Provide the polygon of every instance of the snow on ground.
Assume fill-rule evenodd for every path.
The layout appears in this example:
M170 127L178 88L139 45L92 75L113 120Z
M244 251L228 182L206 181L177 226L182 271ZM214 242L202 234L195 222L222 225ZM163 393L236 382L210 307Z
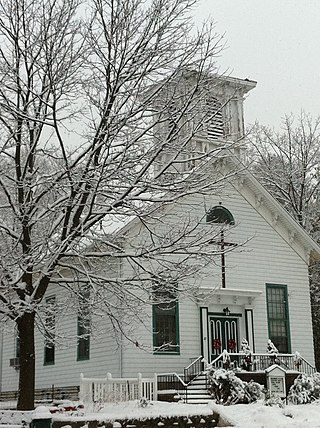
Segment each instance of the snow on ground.
M111 419L115 419L118 416L125 417L129 419L154 417L163 416L177 416L175 415L183 416L196 415L200 413L202 415L209 415L213 413L207 405L198 405L177 403L155 402L150 403L145 407L140 407L139 402L135 402L130 402L106 405L99 413L111 415Z
M219 413L223 415L238 428L315 428L320 427L320 403L316 403L307 405L288 405L281 409L277 407L272 407L264 406L262 402L247 405L219 406L215 405L215 409L218 409Z
M241 405L223 406L214 404L204 405L191 405L176 403L153 402L144 408L139 407L137 402L127 402L129 403L108 404L98 412L99 418L103 417L114 420L121 417L136 418L146 418L153 416L187 415L200 413L207 414L211 409L217 411L229 421L238 428L320 428L320 402L316 402L308 405L288 405L283 408L265 406L262 402L246 405ZM90 418L95 415L91 413Z
M130 402L105 404L103 408L88 408L83 412L70 412L55 414L52 415L54 420L73 421L84 422L90 420L116 420L128 418L129 419L146 419L151 417L164 416L185 416L199 414L206 415L211 414L213 410L221 414L224 419L230 422L231 426L239 428L320 428L320 401L305 405L288 405L283 408L265 406L262 401L253 404L243 405L222 406L211 403L207 405L196 405L176 403L154 402L150 403L145 407L140 407L138 401L132 401ZM1 423L1 428L5 428L5 424L12 424L16 421L12 420ZM10 425L7 425L8 428L14 428Z

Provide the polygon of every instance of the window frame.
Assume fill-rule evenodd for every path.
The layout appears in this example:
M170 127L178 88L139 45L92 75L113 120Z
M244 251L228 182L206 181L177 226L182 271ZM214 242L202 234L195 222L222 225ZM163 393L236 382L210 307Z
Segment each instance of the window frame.
M232 214L227 208L222 205L215 205L206 212L206 223L208 224L227 225L234 226L235 224L234 216ZM221 219L221 214L218 215L220 216L213 217L210 221L210 215L216 210L218 210L222 212L225 217L225 221L220 221Z
M47 310L48 306L55 307L56 303L56 296L51 296L45 299L46 306L45 319L45 327L47 330L47 327L52 328L52 333L50 336L47 331L45 331L44 344L44 366L51 365L55 365L55 330L56 322L55 311L51 309L50 314ZM51 356L51 358L47 357Z
M77 321L77 361L83 361L90 360L90 345L91 325L90 320L86 319L78 314ZM84 353L83 351L82 349L84 349ZM88 325L85 324L88 323Z
M15 328L14 343L14 352L15 358L20 358L20 338L19 333L17 328Z
M89 287L83 288L78 291L84 295L84 302L79 298L79 304L77 318L77 361L86 361L90 360L90 353L91 343L90 339L91 335L91 315L89 306L87 302L90 296L90 291Z
M289 309L288 294L288 290L287 285L283 284L266 283L266 296L267 314L268 332L269 340L270 338L277 348L278 348L277 344L275 343L274 336L271 336L271 321L281 321L285 323L286 335L287 347L287 351L283 352L279 349L279 353L285 353L291 354L291 343L290 324ZM271 304L274 302L270 302L268 298L268 289L279 289L284 291L284 309L285 317L271 317Z
M179 304L177 296L172 296L168 298L173 300L167 303L165 301L161 302L153 303L152 308L152 321L153 343L153 353L156 355L180 355L180 339L179 316ZM170 345L162 349L158 349L163 345L159 345L158 340L157 321L157 317L159 317L159 313L157 313L157 310L161 310L165 313L165 309L160 307L164 305L170 305L174 308L174 312L175 322L174 320L175 336L174 345ZM170 296L170 291L168 291L168 295ZM173 349L166 349L171 347ZM161 294L163 295L163 289ZM156 292L155 290L154 294L155 296ZM162 315L165 316L165 314Z

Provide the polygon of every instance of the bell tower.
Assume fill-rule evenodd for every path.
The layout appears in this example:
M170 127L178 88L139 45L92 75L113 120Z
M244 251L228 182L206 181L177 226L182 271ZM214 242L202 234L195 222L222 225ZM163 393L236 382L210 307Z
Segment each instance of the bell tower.
M156 172L161 170L165 165L171 162L168 172L175 173L183 173L195 167L204 157L226 148L234 152L237 156L241 156L243 148L244 128L244 101L247 93L256 86L256 82L246 79L240 79L232 77L215 75L201 78L195 73L189 73L175 83L171 83L160 92L166 96L165 102L159 103L161 110L161 120L157 122L154 134L159 143L164 147L156 167ZM177 144L179 149L177 154Z

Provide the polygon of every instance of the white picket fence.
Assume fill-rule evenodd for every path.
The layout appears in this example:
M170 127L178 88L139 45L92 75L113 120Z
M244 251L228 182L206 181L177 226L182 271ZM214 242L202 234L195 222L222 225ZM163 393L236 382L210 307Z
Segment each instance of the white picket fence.
M112 376L109 372L105 378L85 378L81 372L80 379L80 384L79 399L83 402L89 404L89 403L108 402L118 402L132 400L139 400L142 398L149 400L157 400L157 377L156 373L153 378L142 378L142 374L138 373L137 378L112 378Z

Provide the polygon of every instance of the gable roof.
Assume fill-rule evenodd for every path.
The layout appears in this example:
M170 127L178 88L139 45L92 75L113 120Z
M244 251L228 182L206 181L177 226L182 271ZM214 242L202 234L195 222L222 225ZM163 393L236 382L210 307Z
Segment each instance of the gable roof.
M228 180L231 184L245 199L264 219L287 243L307 264L316 260L320 260L320 247L306 231L269 192L249 171L247 168L235 155L231 154L223 159L223 168L230 171L234 170L238 171L233 179Z
M199 168L213 168L216 172L218 163L221 175L230 175L226 179L241 195L299 256L307 264L320 259L320 247L286 210L248 170L248 169L231 150L226 150L221 158L214 157L207 160L205 164L199 165ZM116 235L119 236L127 232L140 223L139 217L133 217L117 230Z

